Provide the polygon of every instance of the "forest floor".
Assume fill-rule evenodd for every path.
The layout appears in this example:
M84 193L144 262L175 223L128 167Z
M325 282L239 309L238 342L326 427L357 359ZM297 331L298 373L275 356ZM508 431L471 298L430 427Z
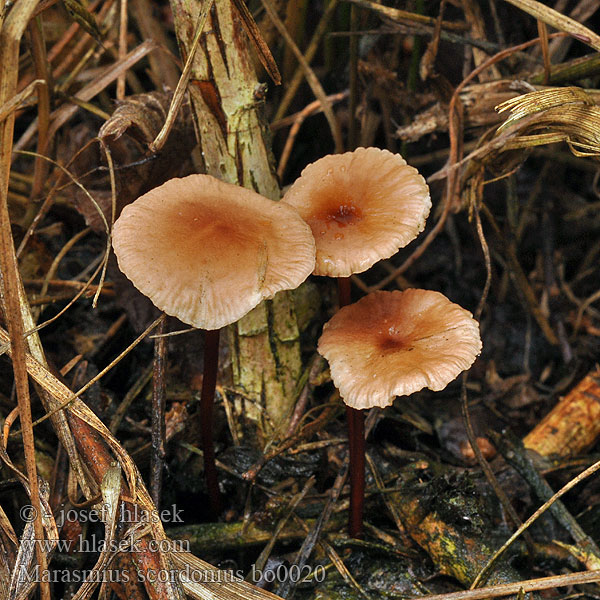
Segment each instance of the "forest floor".
M151 581L148 573L192 569L214 574L214 583L183 586L190 597L267 598L269 593L296 598L408 598L483 589L446 598L487 598L528 593L537 598L600 598L600 481L593 475L600 466L599 274L600 242L600 38L590 25L600 8L596 0L552 0L555 10L533 0L469 0L400 2L276 0L248 3L261 33L253 47L269 46L282 78L275 86L253 53L260 82L253 95L271 135L273 167L284 192L306 165L331 152L374 146L399 153L428 180L433 207L424 232L404 249L351 279L353 301L373 291L421 288L438 291L476 315L484 347L472 368L441 392L424 390L368 413L364 531L360 539L348 536L347 430L344 408L316 346L324 323L338 310L335 282L313 275L294 293L303 371L294 394L292 418L276 431L242 432L232 408L241 394L232 381L232 353L227 335L222 335L213 432L223 507L217 516L209 514L200 438L199 409L204 341L201 333L170 317L158 327L172 334L162 349L153 334L161 313L124 278L110 252L109 227L125 204L168 178L198 172L197 127L186 99L163 152L154 157L148 147L164 124L182 70L171 7L167 1L19 1L0 8L0 167L2 171L0 369L0 414L3 424L0 498L0 598L116 598L132 600L177 598L179 584ZM163 529L151 520L125 517L136 508L161 511ZM141 547L106 548L99 541L123 541L134 529ZM280 36L265 8L273 6L285 24L290 39ZM524 528L522 523L564 486L570 487ZM106 573L102 585L81 584L84 572ZM299 67L289 39L306 55L307 69ZM39 538L61 540L57 548L31 544ZM229 580L235 577L259 585L260 591ZM154 552L149 541L173 543Z

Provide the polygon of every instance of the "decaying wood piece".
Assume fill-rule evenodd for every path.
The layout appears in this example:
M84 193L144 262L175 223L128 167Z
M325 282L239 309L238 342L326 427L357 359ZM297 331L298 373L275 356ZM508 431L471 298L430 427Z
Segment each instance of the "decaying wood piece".
M545 457L566 457L581 454L590 449L595 443L600 435L600 367L596 366L591 372L564 397L553 408L523 440L525 447Z
M264 124L260 117L259 86L248 51L247 39L232 3L228 1L214 2L195 57L188 87L198 128L202 156L206 173L232 183L238 183L274 200L279 200L280 191L272 168ZM240 433L256 432L256 426L263 435L269 435L290 411L294 400L294 392L301 370L298 330L291 293L280 293L271 301L263 303L230 328L234 386L240 393L236 408L239 414ZM189 54L200 4L190 0L172 0L171 4L181 51L184 59Z
M193 552L201 555L205 554L220 553L226 551L247 549L257 546L262 546L272 539L274 526L268 527L254 521L255 520L226 523L219 522L196 524L171 528L167 533L174 539L190 545ZM306 536L306 528L290 521L279 533L277 537L278 542L303 541ZM347 517L342 513L336 513L324 526L323 533L334 535L342 528L347 521ZM311 518L305 520L304 525L311 529L317 521Z
M389 495L396 508L408 535L425 550L441 573L453 577L466 586L470 586L481 570L488 562L502 541L495 542L490 535L492 527L485 515L479 512L479 495L465 488L464 483L450 485L445 483L451 475L440 473L440 465L422 461L406 468L403 472L398 486L402 490ZM509 564L502 562L497 565L487 584L496 584L514 582L523 579L520 573ZM447 485L447 492L442 488Z

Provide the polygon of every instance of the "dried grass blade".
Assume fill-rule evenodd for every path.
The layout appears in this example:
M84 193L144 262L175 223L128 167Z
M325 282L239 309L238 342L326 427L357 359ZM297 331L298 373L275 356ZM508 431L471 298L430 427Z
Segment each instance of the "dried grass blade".
M281 76L276 62L268 46L264 40L261 33L244 0L232 0L241 18L245 29L249 37L253 44L261 63L275 84L281 85Z
M330 0L327 5L318 24L314 30L312 37L304 55L307 63L310 64L316 53L321 40L325 33L331 17L335 14L335 10L339 0ZM277 122L283 118L295 96L298 89L302 81L303 74L301 66L298 65L293 76L288 84L284 95L272 121Z
M370 10L377 13L381 17L389 19L395 22L403 22L407 21L432 26L436 26L436 20L435 18L407 11L385 6L369 0L346 0L352 3ZM463 31L469 28L467 24L463 22L442 21L441 25L442 29L456 30Z
M37 584L43 572L42 568L39 564L31 569L33 562L34 550L37 546L34 528L34 523L30 521L26 523L19 546L16 560L13 568L7 600L25 600ZM40 502L43 512L40 516L42 518L47 537L44 544L45 553L50 554L56 546L59 535L55 520L48 502L49 492L49 484L44 484L40 489ZM4 450L0 451L2 459L14 472L18 471ZM26 490L30 493L28 481L21 476L20 479Z
M184 552L172 552L171 557L174 565L180 572L181 582L185 591L188 596L197 600L282 600L279 596L256 587L235 576L231 571L223 571L203 561L190 553Z
M513 129L514 133L508 140L503 150L529 147L563 140L567 142L575 156L594 156L600 154L600 109L583 89L573 87L569 88L554 88L522 95L503 103L496 108L500 111L511 110L511 115L497 130L496 137L509 129ZM538 134L539 129L544 132Z
M33 591L35 576L35 572L31 569L34 557L35 537L33 523L29 522L26 524L21 537L16 561L12 571L12 576L8 596L8 600L15 600L24 598Z
M119 500L121 488L121 468L117 465L109 468L103 478L101 485L101 491L103 504L99 512L104 524L105 531L103 548L92 570L93 573L100 573L104 571L114 557L115 553L110 549L118 546L114 542L119 505ZM97 585L102 581L102 577L92 575L86 579L71 600L82 600L89 597Z
M563 31L595 49L600 52L600 36L595 33L580 23L561 13L535 0L504 0L515 6L539 20L551 26L559 31Z
M38 564L41 569L47 569L47 558L43 548L44 532L34 444L28 376L25 361L26 348L23 336L24 328L21 303L25 304L24 310L28 310L20 278L12 235L10 217L8 211L8 185L11 163L15 116L12 111L5 120L0 123L0 270L2 274L4 313L13 350L12 363L21 424L26 468L29 480L31 502L37 513L33 526L35 537L39 542L34 546ZM16 94L19 69L19 52L21 40L38 0L23 0L13 7L3 23L0 33L0 106L2 106ZM48 582L42 582L40 589L42 600L50 600L50 587Z
M496 130L500 132L511 126L517 121L529 115L556 107L571 104L580 104L593 105L595 101L581 88L572 86L563 88L553 88L536 91L521 95L510 99L496 106L496 110L500 113L507 111L511 113L508 119Z
M194 63L194 59L210 10L212 7L214 0L205 0L200 9L196 23L196 27L193 40L183 70L172 98L168 113L162 128L154 140L149 146L150 152L157 153L163 147L174 124L185 95L190 76Z
M36 88L37 96L38 128L37 153L42 155L46 154L50 143L48 132L50 121L51 103L50 86L45 83ZM31 52L34 64L35 75L46 82L51 81L51 71L47 58L46 47L42 31L42 26L39 20L32 20L28 27L32 47ZM41 159L36 159L34 167L33 182L30 197L35 198L41 194L48 174L48 164Z
M131 458L102 422L77 396L90 386L91 382L87 384L75 394L30 355L26 354L27 367L33 379L52 395L55 400L66 408L71 416L80 421L85 427L94 430L112 451L117 458L124 472L130 495L130 501L137 503L144 510L149 514L154 514L155 507L144 485L140 474ZM171 555L167 553L149 554L143 549L145 540L141 540L142 550L135 554L144 561L146 557L155 562L161 570L170 571L172 566L170 560ZM159 581L160 588L157 593L162 593L164 598L169 600L182 598L177 582L165 582ZM152 522L150 531L143 533L149 533L153 539L162 540L167 539L161 524ZM0 327L0 343L8 342L8 334ZM156 590L147 588L148 593L154 594ZM143 568L149 564L146 560L139 568ZM103 455L102 460L106 461L107 457ZM161 317L153 325L157 324Z
M0 527L2 530L3 542L10 541L14 546L16 548L18 544L18 540L16 534L8 517L0 505ZM6 553L4 557L5 559L11 557L11 554L6 547L4 549Z
M47 392L51 395L58 409L68 408L77 417L85 422L102 436L104 440L113 450L120 461L128 483L132 497L136 499L136 490L141 480L137 474L137 470L130 456L120 445L103 423L78 397L92 385L99 378L97 376L81 388L78 392L74 393L51 373L47 368L28 353L26 357L26 367L32 378ZM0 327L0 344L9 343L9 337L5 330ZM105 370L98 375L104 375Z
M41 79L36 79L29 84L22 91L15 95L14 95L2 105L0 107L0 122L3 121L34 93L37 86L46 84L45 80Z
M544 67L544 84L547 85L550 79L551 73L551 63L548 40L548 32L546 24L539 20L537 20L538 35L539 35L542 52Z
M118 61L111 65L99 76L80 90L76 95L77 100L89 101L119 77L120 74L126 71L149 53L157 48L156 43L152 40L146 40L130 52L127 55L123 61ZM48 133L49 137L53 137L57 130L69 120L77 111L80 107L71 105L65 105L55 111L51 116L52 120L52 124ZM37 119L25 132L14 146L14 150L21 150L28 145L34 136L37 130Z

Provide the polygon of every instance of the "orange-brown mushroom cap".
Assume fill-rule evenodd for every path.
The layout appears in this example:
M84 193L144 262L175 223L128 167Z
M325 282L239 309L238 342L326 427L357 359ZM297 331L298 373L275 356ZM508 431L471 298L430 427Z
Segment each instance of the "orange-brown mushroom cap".
M114 226L112 243L121 270L158 308L188 324L205 329L216 329L238 320L263 300L274 296L278 291L296 288L313 271L315 256L314 241L310 230L294 209L284 204L272 201L250 190L223 182L207 175L192 175L179 179L173 179L143 195L125 208Z
M453 303L439 292L416 289L402 291L380 291L367 295L357 302L340 309L325 326L318 345L318 352L328 360L333 381L345 403L356 409L389 406L398 395L409 395L426 387L434 391L442 390L464 370L468 369L479 354L482 346L477 322L468 311Z
M381 259L390 257L413 240L424 228L431 206L428 186L422 176L399 155L376 148L359 148L352 152L326 156L307 166L285 195L283 201L295 207L311 228L316 241L317 255L314 274L343 277L364 271Z

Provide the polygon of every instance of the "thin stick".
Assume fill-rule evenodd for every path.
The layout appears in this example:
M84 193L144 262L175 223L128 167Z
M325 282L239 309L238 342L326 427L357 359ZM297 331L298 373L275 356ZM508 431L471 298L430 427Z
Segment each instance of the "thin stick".
M172 98L168 113L162 128L153 141L149 146L149 150L153 153L159 152L163 147L172 128L184 99L193 65L196 51L211 8L214 0L210 0L202 4L199 12L192 44L183 70Z
M339 0L330 0L318 24L315 29L312 37L304 55L307 64L310 64L318 49L320 42L326 31L329 21L334 14ZM298 65L281 102L273 119L274 122L281 120L284 116L293 100L300 85L304 77L304 72L301 66Z
M284 147L282 151L277 173L278 176L282 181L288 161L290 157L295 140L302 124L306 118L314 114L323 111L320 100L315 100L309 104L303 109L294 115L292 115L293 118L291 127ZM333 104L346 98L349 92L347 90L327 97Z
M204 366L200 405L201 436L204 461L204 469L211 513L215 516L221 512L222 506L222 500L218 485L213 438L213 408L218 366L219 338L220 330L205 330Z
M517 527L521 526L522 522L518 516L508 497L500 485L489 464L483 455L477 441L470 417L467 394L467 373L463 373L461 380L461 405L463 421L469 442L475 456L488 482L492 488L513 525ZM528 532L524 532L525 541L531 556L533 556L533 552L534 544Z
M151 496L156 507L160 507L160 500L163 476L163 471L166 453L165 426L166 384L165 376L167 347L167 339L161 336L154 340L153 390L152 405L152 423L151 444L152 448L151 457L150 488ZM159 324L157 330L158 334L164 334L166 319Z
M321 103L322 108L330 127L335 146L336 153L341 153L344 149L344 145L340 125L335 116L330 102L327 100L327 96L321 84L302 53L300 51L273 7L268 0L261 0L263 6L267 14L296 57L304 73L305 77L315 96Z
M119 31L118 50L119 60L123 60L127 53L128 14L128 0L120 0L120 16ZM125 98L126 84L126 72L122 72L117 79L116 96L117 100L122 100Z
M530 516L513 534L495 553L484 567L479 573L471 585L471 589L475 589L481 584L485 583L493 567L504 553L521 534L530 527L530 525L542 515L557 499L561 497L585 479L600 470L600 461L597 461L573 479L566 484Z
M464 591L454 592L446 594L432 595L424 597L419 596L425 600L480 600L505 596L522 593L529 593L534 591L579 585L587 583L594 583L600 581L600 571L594 570L561 575L557 575L511 583L492 586Z

